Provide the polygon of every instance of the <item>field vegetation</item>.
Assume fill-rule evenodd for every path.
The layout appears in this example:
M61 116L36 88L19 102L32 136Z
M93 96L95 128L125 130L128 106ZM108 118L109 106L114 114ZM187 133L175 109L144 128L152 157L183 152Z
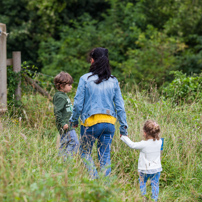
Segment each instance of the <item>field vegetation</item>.
M142 201L138 183L138 176L137 167L139 152L126 147L126 145L120 141L118 129L119 123L116 124L116 133L113 140L111 158L112 156L112 174L108 180L101 175L99 180L90 180L81 160L79 155L64 162L62 158L58 156L58 133L56 129L52 103L47 99L36 93L30 91L23 95L21 106L10 108L10 113L6 114L1 118L3 125L0 138L0 179L1 183L0 196L0 201L100 201ZM124 86L123 93L129 128L129 137L136 142L142 139L142 127L145 120L150 119L156 120L161 126L161 135L165 140L162 162L163 169L160 181L160 190L159 201L202 201L202 175L201 171L202 167L202 128L202 116L201 101L189 103L175 104L171 98L166 100L158 92L155 87L148 90L150 91L139 91L137 87L132 88L128 86ZM96 160L96 150L94 147L93 155ZM74 91L70 95L73 102ZM148 197L151 193L150 187L148 188ZM95 164L99 166L97 159ZM79 134L79 128L76 133Z
M8 33L7 42L8 59L12 56L12 51L21 51L22 57L22 71L17 74L9 66L7 70L8 112L0 117L3 127L0 131L0 201L6 202L23 201L43 201L70 201L111 201L142 201L138 183L137 165L139 152L130 149L120 141L118 128L120 124L116 123L116 132L112 144L112 174L108 180L101 175L99 180L90 180L79 155L64 162L58 155L59 138L55 123L52 102L40 95L25 82L24 76L28 75L52 96L55 91L53 84L53 77L61 71L66 71L74 77L74 90L70 95L72 103L80 76L89 71L88 54L91 49L97 47L106 47L109 51L109 57L112 74L118 78L122 90L129 128L129 137L136 142L142 139L142 126L146 119L155 119L161 126L161 134L165 139L162 161L163 170L161 176L159 201L168 201L195 202L202 201L202 110L201 106L202 102L202 15L202 7L201 0L168 0L164 1L154 0L67 0L17 0L0 0L0 23L6 24ZM16 102L14 94L17 84L21 79L22 100ZM97 166L99 166L95 147L93 153ZM152 190L148 189L148 198ZM79 136L79 127L76 132Z

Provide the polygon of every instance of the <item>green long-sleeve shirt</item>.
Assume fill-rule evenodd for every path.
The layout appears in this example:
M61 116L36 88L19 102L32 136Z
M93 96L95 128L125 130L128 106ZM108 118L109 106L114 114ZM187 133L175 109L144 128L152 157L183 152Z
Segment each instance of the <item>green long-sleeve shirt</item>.
M70 118L72 114L72 110L73 108L70 100L66 93L59 91L57 91L54 96L53 99L54 109L54 113L56 120L56 124L57 128L61 135L62 131L64 125L67 124L69 125L68 131L72 129L69 124L69 118Z

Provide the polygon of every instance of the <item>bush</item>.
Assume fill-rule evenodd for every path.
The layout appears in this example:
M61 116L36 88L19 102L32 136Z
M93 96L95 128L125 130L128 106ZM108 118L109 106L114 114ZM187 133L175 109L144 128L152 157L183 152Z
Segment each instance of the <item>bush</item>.
M200 100L202 97L202 92L201 94L202 86L202 74L201 74L198 76L194 75L189 77L185 74L179 71L172 71L171 74L174 74L175 79L162 90L164 98L170 98L173 102L178 104L181 102L183 102L192 103L192 102Z

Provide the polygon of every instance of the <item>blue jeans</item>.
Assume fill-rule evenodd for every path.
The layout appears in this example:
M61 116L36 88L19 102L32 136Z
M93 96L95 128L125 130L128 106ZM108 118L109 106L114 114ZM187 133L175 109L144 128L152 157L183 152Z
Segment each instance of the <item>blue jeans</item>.
M73 156L73 154L77 153L79 145L79 143L77 135L75 131L76 130L71 130L66 133L62 134L60 140L59 155L64 157Z
M90 127L87 127L81 126L80 148L81 159L82 158L83 159L89 173L92 179L98 178L98 173L95 167L94 162L91 156L92 149L96 139L98 140L97 145L97 150L99 162L101 171L107 176L111 173L111 158L110 160L111 145L115 130L115 126L113 124L107 123L100 123L94 125Z
M150 178L151 182L152 192L152 200L153 198L156 202L158 200L159 188L159 184L160 172L158 172L153 174L149 174L141 173L140 171L139 176L140 189L142 194L142 195L146 195L146 183L149 178Z

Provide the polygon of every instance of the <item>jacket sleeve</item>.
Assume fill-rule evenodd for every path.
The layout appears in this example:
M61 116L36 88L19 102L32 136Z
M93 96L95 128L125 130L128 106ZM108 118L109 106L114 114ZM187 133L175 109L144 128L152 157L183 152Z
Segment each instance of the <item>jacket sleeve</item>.
M118 82L118 81L117 79L115 90L114 102L117 114L118 119L120 124L120 134L125 135L127 135L127 129L128 127L126 119L126 111L125 113L124 103L121 92Z
M54 109L56 120L56 122L63 128L64 125L68 123L64 120L63 121L62 114L62 110L63 110L66 103L66 102L63 98L59 97L55 99L54 102L54 107L55 111Z
M144 142L143 141L139 142L134 142L130 140L127 136L121 136L121 140L129 146L130 148L139 150L143 149L144 145Z
M70 122L72 122L73 126L78 125L78 120L81 113L83 109L85 94L85 82L83 78L81 77L79 81L79 82L77 90L76 95L74 98L74 102L73 111L72 115L70 119Z

